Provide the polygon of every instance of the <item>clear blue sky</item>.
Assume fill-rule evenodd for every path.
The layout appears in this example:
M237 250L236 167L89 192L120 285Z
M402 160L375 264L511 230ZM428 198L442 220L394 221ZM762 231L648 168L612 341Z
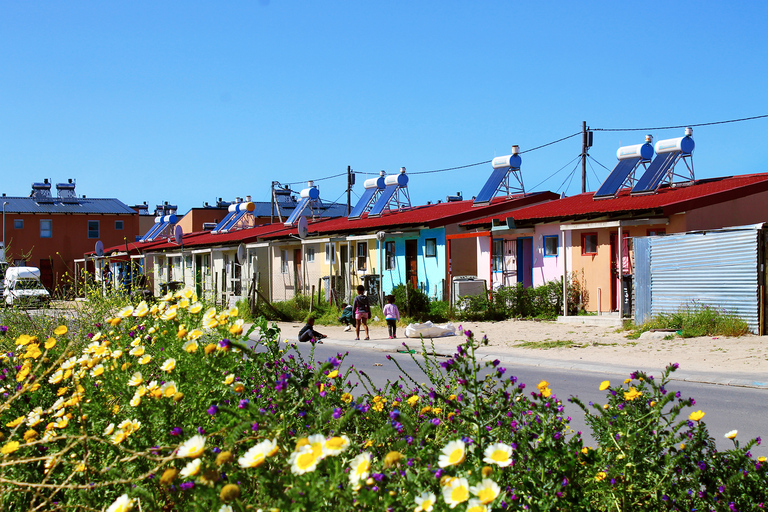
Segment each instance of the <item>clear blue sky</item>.
M692 2L328 1L5 1L0 1L0 193L28 196L32 181L77 179L77 192L92 197L116 197L129 205L147 201L151 207L165 200L178 204L181 213L207 202L249 195L255 200L269 200L271 180L293 183L345 173L348 164L359 173L395 172L403 165L412 173L482 162L509 153L514 143L523 151L580 131L583 120L592 128L640 128L706 123L768 114L768 40L764 25L768 17L768 2ZM768 118L694 128L696 178L768 172L765 144ZM527 189L580 193L580 167L569 181L581 148L581 136L523 155L522 172ZM487 164L454 171L411 176L409 191L415 205L461 191L466 198L478 194L492 168ZM613 169L617 147L643 142L645 132L595 132L588 175L589 190L595 190L609 172L597 162ZM318 181L322 199L345 201L345 177ZM651 130L656 140L684 135L682 129ZM364 176L359 176L352 201L361 193Z

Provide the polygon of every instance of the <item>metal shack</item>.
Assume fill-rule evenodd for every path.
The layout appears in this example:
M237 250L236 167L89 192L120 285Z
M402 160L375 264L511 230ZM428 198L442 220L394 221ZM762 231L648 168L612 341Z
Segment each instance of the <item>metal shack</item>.
M674 313L682 307L698 305L714 307L737 315L746 321L752 333L766 335L766 277L765 268L766 246L766 231L764 223L759 224L703 231L695 231L666 235L634 238L634 275L633 284L635 304L635 322L639 324L661 313Z

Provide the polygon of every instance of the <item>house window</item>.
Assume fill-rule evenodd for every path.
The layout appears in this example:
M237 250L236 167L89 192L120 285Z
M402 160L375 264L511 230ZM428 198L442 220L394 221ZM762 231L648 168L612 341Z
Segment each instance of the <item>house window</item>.
M306 260L309 263L314 262L315 258L315 249L313 248L306 248L305 254Z
M336 255L334 247L332 243L325 243L325 264L336 264Z
M40 219L40 238L52 238L52 219Z
M367 270L367 252L368 254L367 246L367 242L357 242L357 270L363 272Z
M88 220L88 239L95 239L99 238L100 234L100 221L96 220Z
M597 233L583 233L581 236L581 255L593 255L597 254Z
M116 220L115 223L115 230L123 230L124 228L124 221L122 220Z
M558 254L559 243L558 236L554 235L555 236L544 236L544 256L547 257L557 256Z
M14 219L14 229L23 229L24 225L24 220L22 219Z
M283 274L287 274L288 272L288 251L286 250L281 250L280 252L281 264L281 273Z
M425 257L437 257L436 250L436 238L429 238L425 240Z
M662 228L663 229L648 229L647 232L647 236L661 236L666 234L666 230Z
M492 253L493 271L502 271L504 263L504 252L503 248L504 240L502 239L494 239L492 246Z
M395 241L386 241L385 244L385 260L386 270L395 270Z

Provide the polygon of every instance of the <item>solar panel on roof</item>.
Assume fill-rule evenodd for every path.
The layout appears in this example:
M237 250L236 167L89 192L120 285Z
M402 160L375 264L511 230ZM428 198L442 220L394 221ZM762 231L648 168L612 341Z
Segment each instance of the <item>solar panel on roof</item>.
M374 195L378 190L377 188L366 188L357 203L348 216L348 218L359 218L363 214L365 209L368 205L372 199Z
M237 222L244 216L249 212L246 209L241 211L237 211L231 218L223 227L220 231L224 231L224 232L228 231L234 227Z
M502 182L505 178L510 169L508 166L504 168L498 168L494 169L489 178L474 201L474 205L485 203L489 203L493 198Z
M397 189L399 185L387 185L381 193L373 207L369 212L369 217L381 215L382 212L387 205Z
M673 151L673 152L658 154L641 178L640 178L632 189L631 194L642 194L651 193L655 191L682 153L679 151Z
M609 198L614 197L616 193L630 174L637 166L642 159L641 157L619 160L616 166L595 193L593 198Z
M298 204L294 210L284 224L287 225L292 225L298 218L309 203L311 199L310 197L302 197L301 201Z
M236 210L229 210L226 216L217 225L212 231L213 233L217 233L221 231L232 218L232 217L236 215Z
M161 220L160 222L155 223L145 235L141 239L141 241L152 241L155 236L163 229L165 222Z

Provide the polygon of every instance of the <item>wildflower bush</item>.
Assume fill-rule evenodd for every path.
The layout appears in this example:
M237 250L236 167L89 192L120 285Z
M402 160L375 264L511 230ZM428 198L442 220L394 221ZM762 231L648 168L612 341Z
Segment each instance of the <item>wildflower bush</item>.
M718 453L703 421L703 411L687 412L696 402L668 390L671 366L658 382L640 371L618 386L602 383L607 398L606 405L574 403L586 412L596 446L586 447L580 433L571 431L565 404L545 380L528 389L496 361L478 364L474 351L487 340L476 340L470 331L452 357L440 361L427 355L415 360L429 378L428 385L401 379L378 389L364 374L344 364L344 353L319 362L279 343L279 331L262 319L247 330L237 308L221 310L204 306L190 289L165 296L156 305L108 303L105 317L88 317L90 327L77 331L66 322L52 322L42 315L39 325L13 325L0 332L3 400L0 413L0 506L3 510L220 511L270 510L483 511L508 509L547 510L753 510L768 498L764 460L752 460L749 450L758 440Z

